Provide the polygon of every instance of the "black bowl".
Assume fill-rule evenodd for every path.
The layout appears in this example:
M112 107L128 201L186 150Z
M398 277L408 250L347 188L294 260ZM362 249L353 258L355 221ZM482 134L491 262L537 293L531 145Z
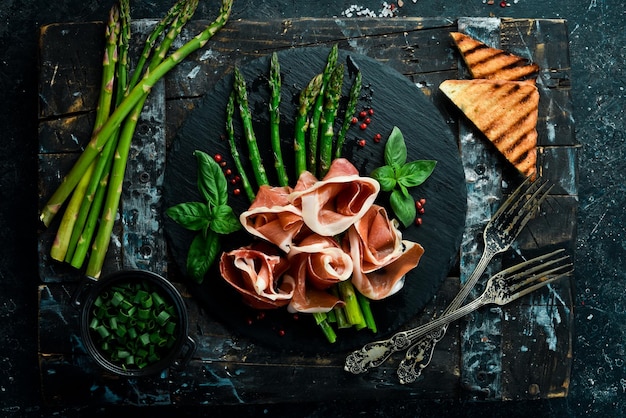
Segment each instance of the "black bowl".
M88 277L81 284L74 295L72 302L74 306L80 309L80 330L84 345L87 351L96 362L100 366L109 372L126 377L143 377L159 373L166 369L182 369L188 362L195 351L196 345L193 339L188 336L188 314L181 295L175 287L166 279L154 273L143 270L124 270L112 274L98 280ZM92 311L97 297L112 286L126 283L141 282L146 282L175 308L177 321L175 335L175 342L159 360L142 368L136 367L126 367L113 361L98 348L96 337L90 327L90 322L93 315Z

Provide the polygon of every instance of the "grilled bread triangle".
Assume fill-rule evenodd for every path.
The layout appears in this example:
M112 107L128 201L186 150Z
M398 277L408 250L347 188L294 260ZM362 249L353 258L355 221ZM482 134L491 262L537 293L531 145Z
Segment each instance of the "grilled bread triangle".
M475 79L470 80L447 80L440 84L440 89L467 117L521 173L534 179L536 175L536 155L537 133L536 128L538 113L539 93L535 85L527 82Z
M511 53L498 49L490 47L483 43L465 34L457 32L452 32L451 35L465 62L473 78L524 81L534 83L540 67L526 59Z

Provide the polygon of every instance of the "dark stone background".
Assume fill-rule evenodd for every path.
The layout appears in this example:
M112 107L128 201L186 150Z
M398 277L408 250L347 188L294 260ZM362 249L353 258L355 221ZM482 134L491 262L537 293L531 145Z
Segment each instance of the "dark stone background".
M356 404L345 399L321 405L309 404L216 408L180 411L173 408L140 411L140 416L154 416L163 412L169 416L294 416L311 417L334 416L462 416L466 417L543 416L565 417L594 416L618 417L626 415L626 243L625 233L626 215L626 138L625 134L626 80L625 68L626 44L626 6L623 0L509 0L510 6L489 5L486 0L404 0L404 5L396 10L396 16L485 16L559 18L568 20L572 72L572 92L577 139L581 144L576 284L577 288L574 364L569 398L550 401L458 404L429 403L413 401L387 403L373 399L369 402ZM36 236L37 202L37 42L39 27L47 23L104 20L112 1L82 0L0 0L0 219L0 416L15 417L53 416L70 417L127 416L138 411L115 408L108 409L48 411L40 404L38 367L36 352L37 273ZM339 16L352 5L367 7L375 13L384 7L381 0L323 1L285 0L235 0L232 19L245 18L257 19L310 16L317 17ZM161 17L174 1L140 0L131 2L133 19ZM195 18L213 19L218 1L202 1Z

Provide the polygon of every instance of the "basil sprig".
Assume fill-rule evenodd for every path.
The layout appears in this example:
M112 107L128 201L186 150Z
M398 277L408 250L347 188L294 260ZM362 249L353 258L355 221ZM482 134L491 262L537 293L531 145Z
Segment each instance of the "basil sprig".
M418 160L407 163L407 147L402 133L398 127L394 127L385 145L384 155L385 165L372 171L371 176L379 182L382 191L390 192L390 206L398 220L406 227L412 224L416 216L416 205L408 189L422 184L433 172L437 162L433 160Z
M203 281L207 272L217 257L220 250L220 235L227 235L240 229L241 225L233 210L227 203L228 197L227 180L219 164L212 158L202 151L196 150L194 154L198 163L198 176L197 183L198 189L204 201L200 202L188 202L179 204L167 209L166 213L170 218L183 227L192 231L198 231L189 248L187 259L187 273L191 278L199 283Z

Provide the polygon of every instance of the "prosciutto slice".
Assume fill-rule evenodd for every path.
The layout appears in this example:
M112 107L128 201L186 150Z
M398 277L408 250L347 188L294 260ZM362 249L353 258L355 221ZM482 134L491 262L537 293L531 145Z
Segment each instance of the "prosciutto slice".
M364 215L374 202L378 194L380 187L378 182L372 178L359 176L358 171L347 159L334 159L326 176L319 182L310 172L303 172L298 181L294 190L288 197L289 202L300 209L305 224L315 233L325 236L333 236L343 232Z
M244 302L255 309L271 309L287 305L293 296L295 288L295 283L290 277L283 274L289 268L289 262L283 257L268 249L270 246L246 247L223 253L220 259L220 271L223 278L242 295Z
M306 267L306 278L315 287L321 289L326 289L339 282L349 279L353 271L353 263L352 259L339 245L333 238L323 236L316 234L312 234L293 246L291 251L288 255L291 262L295 262L304 263Z
M344 239L344 249L350 253L355 263L352 281L355 287L365 296L374 300L379 300L395 294L403 287L405 273L416 267L424 251L421 245L403 239L396 220L389 220L385 208L374 204L367 213L349 229Z
M249 209L240 215L240 221L242 225L247 231L253 235L266 240L274 244L285 252L289 252L293 239L301 230L304 223L302 217L301 210L290 203L287 198L291 190L286 187L270 187L265 185L260 187L256 197Z
M291 260L291 268L285 275L290 281L295 283L295 287L292 298L287 307L288 311L293 313L297 312L308 313L314 313L327 312L338 306L343 306L344 302L326 291L322 290L310 285L310 279L307 275L308 265L306 253L301 253L294 256Z

